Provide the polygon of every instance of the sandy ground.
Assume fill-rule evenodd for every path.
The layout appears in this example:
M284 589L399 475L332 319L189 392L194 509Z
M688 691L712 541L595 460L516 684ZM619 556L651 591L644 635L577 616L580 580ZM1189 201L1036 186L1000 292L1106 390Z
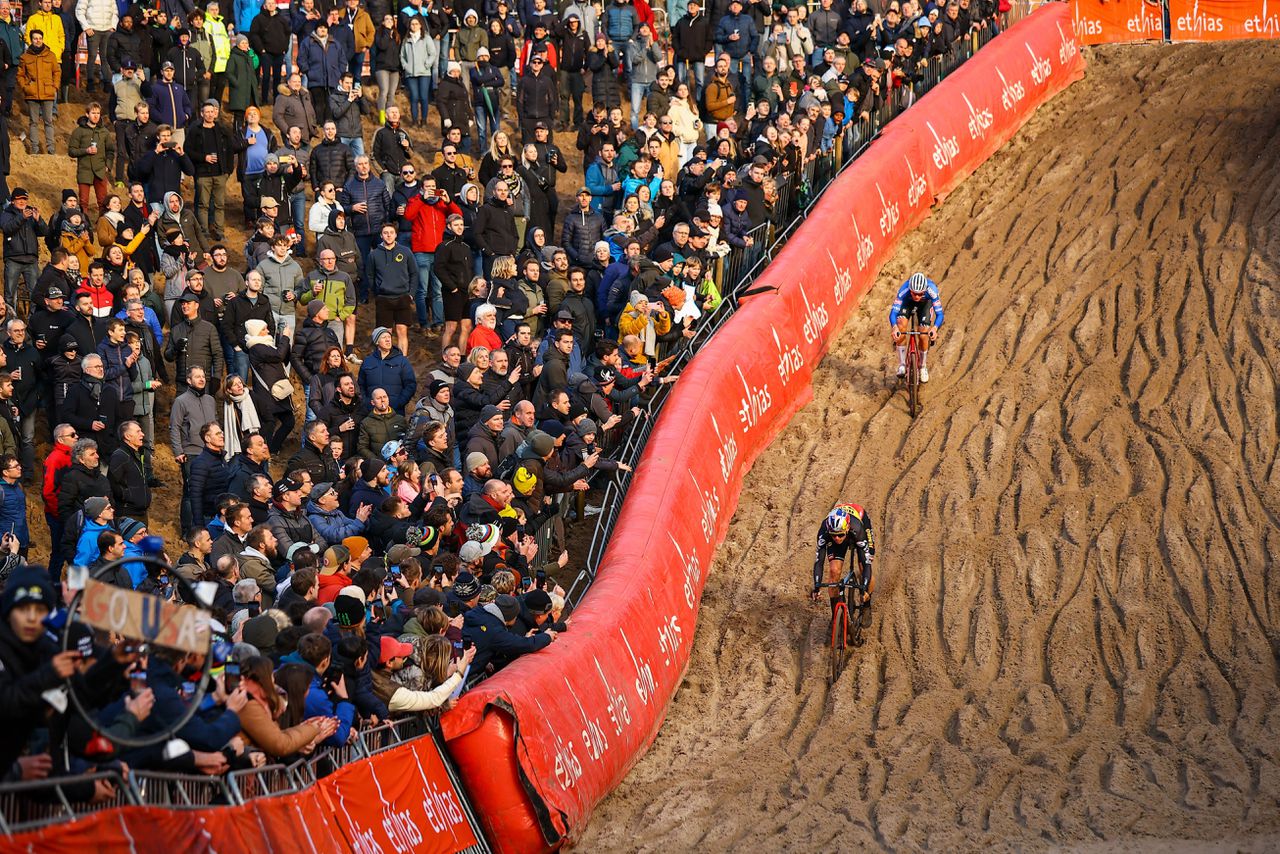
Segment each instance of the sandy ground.
M1053 102L908 239L817 372L815 396L753 470L707 589L691 667L656 744L594 817L579 850L993 850L1184 851L1274 850L1280 842L1280 689L1276 686L1280 588L1272 568L1280 554L1280 469L1277 465L1278 263L1280 256L1280 44L1123 48L1094 53L1087 79ZM813 536L824 514L839 497L866 504L880 532L875 626L837 686L827 689L823 643L829 609L806 601ZM948 313L945 342L933 357L924 413L913 424L894 385L886 319L893 287L917 267L941 280Z

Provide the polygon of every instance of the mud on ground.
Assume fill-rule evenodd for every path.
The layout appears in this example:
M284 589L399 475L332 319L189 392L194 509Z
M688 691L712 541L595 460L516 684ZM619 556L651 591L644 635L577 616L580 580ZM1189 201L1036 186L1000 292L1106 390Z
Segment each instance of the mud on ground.
M1105 851L1265 850L1280 840L1280 707L1276 645L1280 638L1280 468L1277 464L1280 228L1280 44L1116 48L1093 53L1087 78L1056 99L909 238L817 371L815 398L755 466L707 587L692 663L655 746L594 816L579 850L1034 850L1063 846ZM867 505L879 532L877 618L866 644L834 689L824 678L828 608L806 601L813 537L826 510L840 497ZM942 282L947 312L945 341L931 356L925 412L912 424L894 382L886 319L894 285L918 268Z

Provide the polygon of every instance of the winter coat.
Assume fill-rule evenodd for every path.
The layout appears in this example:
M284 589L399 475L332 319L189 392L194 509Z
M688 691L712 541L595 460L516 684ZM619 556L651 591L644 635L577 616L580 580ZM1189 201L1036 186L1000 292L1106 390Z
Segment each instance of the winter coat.
M414 77L433 76L438 64L439 50L434 40L428 37L414 39L406 37L401 44L399 54L402 74L407 77Z
M76 17L83 30L91 30L103 32L116 29L119 21L119 13L117 3L113 0L78 0L75 6Z
M259 106L259 93L258 70L255 66L253 57L247 52L237 48L232 50L228 59L225 72L229 89L227 107L234 112L240 112L251 106Z
M517 232L513 213L510 204L500 203L494 198L490 198L480 209L476 217L474 228L476 240L484 255L491 257L506 255L514 256L518 248Z
M311 543L316 541L316 531L302 509L288 513L278 505L274 505L270 512L267 523L276 537L278 552L287 553L289 547L296 543Z
M310 86L334 89L339 85L342 73L348 66L346 54L340 42L331 36L323 44L313 32L300 41L297 53L298 68L306 77Z
M68 155L77 158L76 182L82 184L92 184L95 179L109 180L111 176L110 167L114 163L115 149L114 133L101 121L95 127L89 124L87 116L81 116L68 140ZM90 154L89 147L96 142L97 146L96 153Z
M362 128L361 117L372 112L371 102L360 93L352 100L350 92L335 88L330 92L328 106L330 118L336 123L338 138L362 138Z
M309 140L320 131L310 91L304 88L297 94L293 94L286 84L281 84L273 108L273 121L283 138L287 136L289 128L295 126L301 128L303 141Z
M145 448L136 452L126 445L122 444L112 454L109 461L108 474L112 489L112 501L118 516L145 519L152 499L150 488L147 483Z
M289 51L292 30L288 16L278 11L270 15L260 11L253 19L248 31L251 47L259 56L264 53L282 55Z
M585 263L593 257L595 244L602 240L606 225L604 218L596 209L592 208L584 212L577 208L565 216L561 238L561 243L573 264Z
M317 191L325 181L331 181L340 189L344 187L348 179L354 172L354 159L350 148L335 137L333 141L323 140L312 148L309 160L312 188Z
M465 292L474 274L473 252L461 236L450 234L436 247L433 273L440 282L444 293L455 293L460 290Z
M225 364L222 347L216 327L198 316L194 322L185 319L174 325L166 342L164 356L166 360L176 363L176 376L184 383L189 367L200 366L204 368L211 385L216 384L224 375Z
M48 227L47 222L34 213L28 217L11 202L0 213L0 229L4 236L4 260L34 264L39 259L40 242L39 237L47 233Z
M402 439L407 431L407 422L401 413L393 409L388 412L381 414L371 411L360 423L356 451L369 460L382 459L381 449L387 442Z
M459 380L454 382L451 400L454 416L455 435L461 437L469 437L471 429L479 420L481 411L485 406L496 405L510 393L513 387L509 381L502 381L477 389L465 381Z
M147 100L150 107L152 120L158 123L169 124L175 128L182 128L186 126L194 114L194 109L187 89L178 82L167 83L160 81L152 84L150 94Z
M326 273L321 267L316 267L308 274L299 299L300 304L306 306L314 299L320 299L328 306L331 319L342 320L354 313L356 294L350 276L340 270L336 270L332 273ZM314 286L317 282L321 284L320 292L316 293Z
M538 119L549 121L555 117L558 111L558 101L555 74L544 66L542 71L536 72L532 70L528 71L520 78L516 96L516 107L518 115L524 120L531 121Z
M353 174L340 189L339 199L348 213L348 227L353 235L378 237L383 224L393 220L393 213L390 196L383 181L371 172L368 177L363 179ZM367 212L359 213L352 211L352 205L361 202L367 205Z
M274 254L269 254L258 263L256 269L264 277L262 296L265 297L273 312L285 316L293 316L295 303L284 301L284 293L291 292L296 293L304 279L301 264L290 255L279 261ZM242 330L237 334L237 338L244 334Z
M340 471L337 464L327 447L320 449L307 440L296 454L288 460L286 471L305 470L311 475L314 483L330 482L336 485L340 479Z
M498 607L492 604L474 607L464 615L463 634L464 640L471 642L477 651L471 666L476 673L483 672L491 662L498 669L519 657L546 648L552 641L550 634L542 633L527 638L509 630L499 614L494 614Z
M398 348L393 347L384 358L380 350L375 349L363 359L358 376L358 383L363 399L370 400L373 390L383 388L389 396L392 409L402 413L411 401L417 389L417 380L411 364Z
M440 114L442 123L442 134L455 125L462 128L464 136L470 133L470 127L475 123L469 95L461 79L446 77L440 80L435 95L435 103Z
M24 96L28 100L56 100L61 78L61 63L56 54L47 46L43 46L38 50L32 46L23 52L18 63L17 80Z
M329 545L339 544L346 538L361 535L364 531L367 524L356 519L349 517L340 510L324 511L313 502L307 502L307 517L316 533Z
M227 492L230 479L229 467L222 454L214 452L207 447L191 461L187 484L187 495L197 524L206 524L217 516L217 498Z
M291 360L293 367L303 385L309 385L313 375L319 368L325 353L332 347L340 347L341 343L327 322L318 324L309 317L296 328Z

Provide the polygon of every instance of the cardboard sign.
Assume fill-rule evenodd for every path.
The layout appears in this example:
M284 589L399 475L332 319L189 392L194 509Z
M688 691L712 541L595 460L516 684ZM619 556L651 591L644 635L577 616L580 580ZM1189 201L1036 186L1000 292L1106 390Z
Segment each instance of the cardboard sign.
M211 645L210 614L192 605L181 605L150 595L90 579L86 581L80 616L83 622L97 629L118 633L129 639L142 640L152 644L193 653L208 653Z

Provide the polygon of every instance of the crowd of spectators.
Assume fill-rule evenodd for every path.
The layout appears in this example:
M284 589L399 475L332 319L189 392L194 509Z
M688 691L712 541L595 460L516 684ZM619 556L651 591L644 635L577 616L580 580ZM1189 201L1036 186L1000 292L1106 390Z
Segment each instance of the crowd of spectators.
M718 260L760 241L780 194L843 134L975 30L997 28L1001 7L987 0L766 2L678 0L656 11L643 0L523 0L293 1L132 4L110 0L41 0L26 10L0 3L0 171L9 177L10 115L19 86L30 124L20 138L31 158L72 157L76 181L47 212L26 189L1 185L5 289L0 305L0 560L0 772L25 781L113 767L209 774L312 755L390 717L447 709L464 683L550 644L569 627L559 578L570 570L562 506L589 515L585 502L564 501L628 467L609 455L663 378L662 368L720 303ZM83 629L62 653L54 640L75 587L69 567L86 567L104 582L211 610L215 628L213 689L172 745L129 749L109 738L164 732L181 719L207 655L136 646ZM180 526L181 540L160 544L152 527L161 504ZM45 529L28 526L28 489L40 483ZM92 711L105 740L65 702L68 685ZM58 109L81 113L64 143L53 127ZM162 480L155 457L172 456L181 482ZM101 780L84 798L110 796ZM171 567L139 559L155 550Z

